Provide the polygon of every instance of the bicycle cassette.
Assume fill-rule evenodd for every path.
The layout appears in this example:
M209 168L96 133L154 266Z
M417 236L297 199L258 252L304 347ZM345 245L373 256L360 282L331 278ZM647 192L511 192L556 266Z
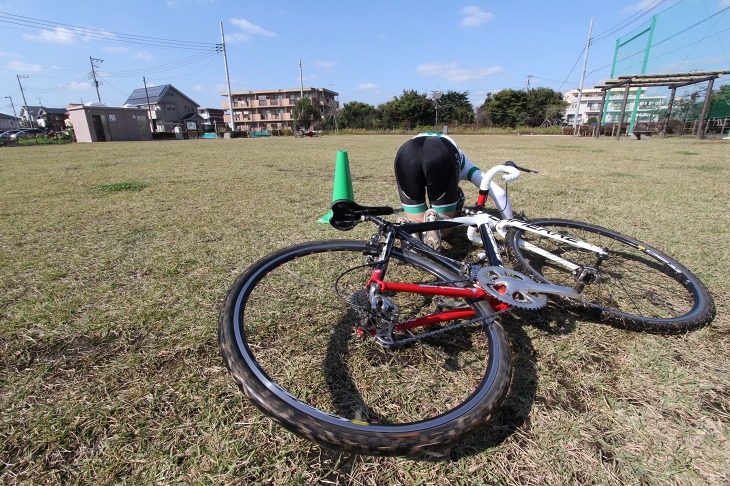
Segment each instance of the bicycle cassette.
M497 299L512 306L520 308L533 309L541 308L547 304L547 296L539 291L540 284L536 283L528 276L508 268L493 266L481 268L478 272L476 278L478 282L484 290Z

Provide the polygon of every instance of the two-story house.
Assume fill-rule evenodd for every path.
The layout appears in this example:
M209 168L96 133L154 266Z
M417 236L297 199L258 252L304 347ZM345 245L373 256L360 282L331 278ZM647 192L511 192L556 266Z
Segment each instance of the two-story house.
M21 119L24 126L42 128L56 132L63 131L66 127L65 121L67 118L67 113L65 108L52 108L41 106L32 106L21 106L19 118Z
M147 109L152 132L173 132L177 126L181 130L191 130L189 123L195 123L202 128L203 119L198 113L199 105L194 101L170 84L155 86L148 86L134 90L123 106L133 106Z

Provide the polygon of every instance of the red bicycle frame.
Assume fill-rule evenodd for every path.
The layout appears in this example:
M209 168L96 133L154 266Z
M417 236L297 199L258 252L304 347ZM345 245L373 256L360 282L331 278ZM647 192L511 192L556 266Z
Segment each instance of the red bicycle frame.
M488 298L490 305L495 312L501 312L508 309L509 305L495 298L479 287L467 288L462 288L383 281L381 269L375 269L366 287L370 289L373 284L377 285L380 292L388 291L426 295L437 295L447 297L455 297L475 299L481 299ZM464 308L443 311L399 323L393 329L397 331L459 319L475 318L476 314L472 308ZM375 331L369 332L374 335Z

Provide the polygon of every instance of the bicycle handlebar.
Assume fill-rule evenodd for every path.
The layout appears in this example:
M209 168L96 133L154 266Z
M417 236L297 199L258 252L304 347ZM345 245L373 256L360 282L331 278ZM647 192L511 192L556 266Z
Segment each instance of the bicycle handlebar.
M484 191L488 190L493 179L500 173L504 173L501 179L505 182L510 182L520 178L520 173L519 169L513 166L505 164L497 165L489 169L483 176L480 187L480 190Z

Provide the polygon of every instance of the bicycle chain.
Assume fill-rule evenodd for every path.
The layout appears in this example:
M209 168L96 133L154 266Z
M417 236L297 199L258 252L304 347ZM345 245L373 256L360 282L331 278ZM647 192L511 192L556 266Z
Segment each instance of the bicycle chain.
M494 321L496 317L506 312L509 312L509 308L505 310L501 311L486 317L477 318L450 326L432 331L426 332L417 336L413 336L408 338L399 339L389 346L390 348L401 346L412 342L421 341L430 337L473 324L480 321L485 321L483 325L487 325Z
M399 339L385 347L392 348L402 346L414 342L422 340L473 324L477 322L484 321L484 325L489 325L498 316L511 310L506 309L485 317L480 317L442 328L431 331L425 332L416 336ZM359 303L353 301L354 294L350 300L350 304L359 316L364 317L374 314L365 306ZM454 280L434 282L430 282L422 285L432 287L441 286L445 284L452 284L463 282L472 282L472 279L463 279L459 280ZM398 322L390 321L386 322L395 326ZM375 316L380 319L385 320L382 316Z

